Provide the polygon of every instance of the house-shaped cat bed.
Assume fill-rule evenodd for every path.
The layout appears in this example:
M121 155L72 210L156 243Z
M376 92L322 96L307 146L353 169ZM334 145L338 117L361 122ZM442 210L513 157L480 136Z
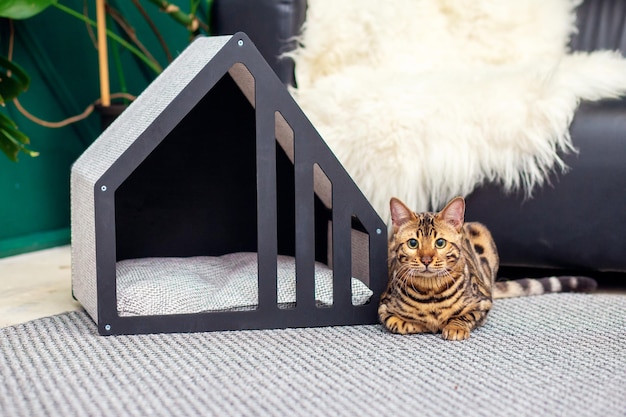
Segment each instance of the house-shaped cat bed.
M376 323L379 298L386 284L386 227L287 91L245 34L196 39L76 161L71 174L72 238L72 285L74 297L82 304L103 335L365 324Z

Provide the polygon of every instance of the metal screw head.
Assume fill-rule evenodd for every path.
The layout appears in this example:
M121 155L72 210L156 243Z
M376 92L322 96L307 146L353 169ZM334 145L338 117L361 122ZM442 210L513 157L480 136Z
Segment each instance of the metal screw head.
M107 186L106 185L102 185L101 187L101 191L105 192L107 190Z
M244 41L241 39L238 40L238 45L241 46L245 45L244 44Z
M108 324L104 326L104 328L106 331L110 331L111 329L111 325Z

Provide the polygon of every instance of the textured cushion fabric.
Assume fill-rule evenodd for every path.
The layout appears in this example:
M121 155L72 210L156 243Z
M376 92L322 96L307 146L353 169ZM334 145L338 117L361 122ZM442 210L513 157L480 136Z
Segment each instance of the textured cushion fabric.
M254 310L258 304L258 287L257 254L240 252L216 257L203 256L183 258L167 257L131 259L117 262L117 285L118 311L121 316L179 314L212 311ZM277 293L279 306L284 307L294 306L296 302L296 289L295 258L287 256L279 255L277 259ZM317 306L330 306L333 302L333 270L318 261L315 265L315 294ZM352 278L352 301L354 305L364 305L372 295L372 291L358 279Z

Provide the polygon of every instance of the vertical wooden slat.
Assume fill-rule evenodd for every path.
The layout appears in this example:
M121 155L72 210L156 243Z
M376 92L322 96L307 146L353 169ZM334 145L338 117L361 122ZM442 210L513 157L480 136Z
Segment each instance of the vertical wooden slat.
M296 237L296 282L297 310L315 308L315 278L314 274L315 250L315 230L314 189L313 166L311 144L315 143L309 135L296 133L294 142L295 164L295 201Z
M258 222L257 226L258 280L259 309L277 309L277 304L277 203L275 117L272 104L265 99L272 96L268 91L264 91L263 86L256 83L255 101L257 158L257 214Z
M352 218L351 204L344 198L348 195L338 192L334 192L335 188L341 189L344 187L333 187L333 208L332 212L333 226L332 232L333 264L333 302L334 308L341 309L347 309L352 307L351 274L352 265L351 258L351 216ZM332 177L330 181L334 183Z

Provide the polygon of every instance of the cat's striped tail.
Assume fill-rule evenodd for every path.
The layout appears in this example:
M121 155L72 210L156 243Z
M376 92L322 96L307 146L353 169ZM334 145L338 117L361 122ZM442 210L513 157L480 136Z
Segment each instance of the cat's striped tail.
M576 276L560 276L558 277L550 277L533 279L528 278L506 281L499 281L494 284L493 295L494 299L546 294L547 293L570 292L593 292L597 286L597 282L592 278Z

